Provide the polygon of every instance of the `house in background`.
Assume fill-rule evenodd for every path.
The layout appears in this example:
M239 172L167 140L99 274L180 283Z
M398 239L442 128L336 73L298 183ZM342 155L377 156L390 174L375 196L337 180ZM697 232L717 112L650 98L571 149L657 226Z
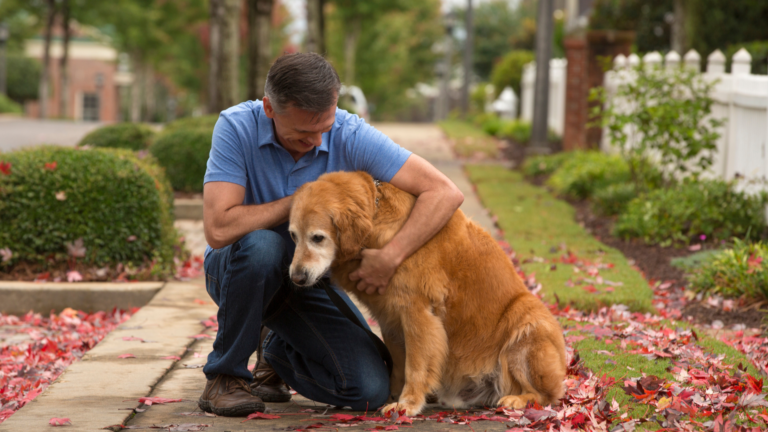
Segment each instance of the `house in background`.
M114 122L119 120L120 94L120 87L132 85L133 76L128 70L127 64L113 47L109 45L107 38L94 29L78 25L73 22L71 32L68 67L69 73L68 105L66 114L59 111L62 93L60 75L60 60L63 54L62 29L59 25L54 27L50 50L51 61L49 74L50 78L48 108L48 118L67 118L82 121ZM40 35L25 42L25 56L42 61L44 49L44 38ZM25 105L25 116L35 118L39 116L39 101L28 101Z

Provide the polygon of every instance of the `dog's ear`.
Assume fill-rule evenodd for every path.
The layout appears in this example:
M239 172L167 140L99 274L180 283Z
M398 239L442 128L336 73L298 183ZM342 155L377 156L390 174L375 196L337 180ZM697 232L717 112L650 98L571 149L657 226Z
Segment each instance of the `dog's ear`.
M337 210L332 216L332 220L336 230L339 249L336 258L339 262L344 262L353 259L360 251L373 228L372 216L357 205L354 205L349 207Z

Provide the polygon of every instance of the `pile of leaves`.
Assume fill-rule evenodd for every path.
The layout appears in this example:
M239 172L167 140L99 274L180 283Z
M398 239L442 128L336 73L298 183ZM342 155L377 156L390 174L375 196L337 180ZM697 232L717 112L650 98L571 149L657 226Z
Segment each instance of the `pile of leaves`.
M109 312L102 311L91 314L67 308L57 315L52 313L48 318L31 312L21 317L0 314L0 332L4 337L12 336L17 343L4 344L0 346L0 423L40 394L72 363L78 360L103 339L106 335L131 316L137 309L131 311L113 310Z

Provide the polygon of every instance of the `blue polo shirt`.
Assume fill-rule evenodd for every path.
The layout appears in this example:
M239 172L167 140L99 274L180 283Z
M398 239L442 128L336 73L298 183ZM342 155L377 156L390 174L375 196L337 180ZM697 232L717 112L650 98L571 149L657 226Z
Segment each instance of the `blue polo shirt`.
M337 108L335 122L329 132L322 134L322 143L296 161L277 141L271 119L264 113L261 101L247 101L223 111L215 126L204 182L221 181L235 183L246 188L243 204L261 204L271 202L293 194L302 184L316 180L323 173L339 171L365 171L375 178L387 182L396 174L411 154L359 117ZM273 228L291 243L286 224ZM212 248L208 247L205 253L206 257Z

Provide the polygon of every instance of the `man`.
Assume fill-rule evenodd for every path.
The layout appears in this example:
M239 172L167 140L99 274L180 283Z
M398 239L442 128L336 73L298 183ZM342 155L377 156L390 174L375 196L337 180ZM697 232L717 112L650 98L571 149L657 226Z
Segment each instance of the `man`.
M214 129L212 146L204 182L204 230L209 245L205 254L206 289L218 306L219 329L204 371L208 380L199 404L202 410L225 416L241 416L264 410L264 402L288 401L291 397L285 384L312 400L359 410L379 408L390 396L387 368L366 332L343 316L322 289L298 289L291 287L286 274L295 246L286 231L292 195L297 188L327 172L363 170L418 197L411 216L398 234L381 250L362 250L360 268L349 277L358 282L358 290L383 293L398 265L436 234L461 204L464 197L454 184L426 161L400 147L358 117L336 108L340 87L339 76L323 57L313 53L281 56L268 71L264 101L248 101L222 112ZM248 358L259 349L258 362L252 374L247 369ZM342 290L337 290L364 324L362 316Z

